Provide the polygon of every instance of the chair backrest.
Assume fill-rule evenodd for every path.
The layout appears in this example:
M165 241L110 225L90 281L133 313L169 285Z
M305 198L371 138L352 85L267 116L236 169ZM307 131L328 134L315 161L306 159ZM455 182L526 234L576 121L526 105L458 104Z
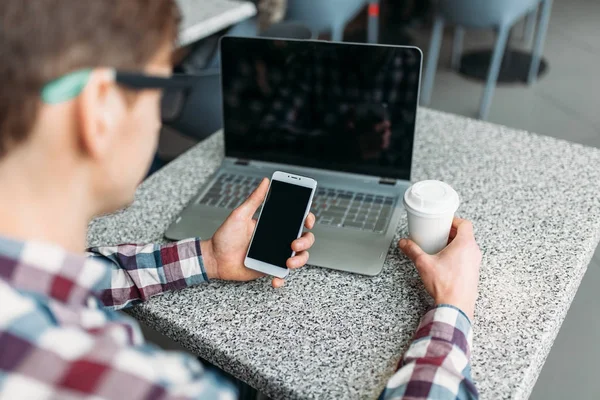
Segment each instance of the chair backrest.
M437 3L439 12L448 23L460 25L465 27L482 28L486 28L513 23L517 19L523 16L536 7L543 0L441 0Z
M194 87L192 92L189 97L179 119L168 125L181 133L189 137L199 140L203 140L218 130L222 128L222 97L219 70L211 70L198 75L198 80Z
M366 4L368 0L288 0L288 2L285 19L289 21L297 21L303 23L311 29L317 32L322 32L330 30L335 25L344 24L350 21Z

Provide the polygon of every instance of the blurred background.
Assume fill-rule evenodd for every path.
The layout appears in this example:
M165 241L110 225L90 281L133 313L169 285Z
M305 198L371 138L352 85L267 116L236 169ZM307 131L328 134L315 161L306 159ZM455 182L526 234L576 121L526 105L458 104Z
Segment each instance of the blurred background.
M178 0L183 16L176 71L202 75L188 108L177 123L163 129L153 172L221 127L221 110L218 39L224 35L333 40L417 46L423 50L423 75L421 85L421 105L590 146L600 147L600 81L597 77L600 61L600 1L596 0L254 0ZM600 357L600 315L595 291L600 285L600 253L597 250L536 385L531 399L599 398L600 390L597 361ZM148 336L163 347L175 346L149 329Z

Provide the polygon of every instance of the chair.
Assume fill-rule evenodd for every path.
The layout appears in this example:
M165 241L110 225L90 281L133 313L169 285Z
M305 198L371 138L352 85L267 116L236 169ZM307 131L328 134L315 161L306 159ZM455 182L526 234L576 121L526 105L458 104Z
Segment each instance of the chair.
M448 23L456 26L452 58L452 67L457 68L459 64L462 50L462 43L464 35L464 28L473 28L480 29L491 28L497 30L497 37L478 114L480 119L487 119L494 91L511 29L517 21L527 15L530 20L541 3L542 5L541 18L535 40L530 68L527 81L531 85L535 80L538 74L542 51L550 15L552 0L503 0L499 1L483 0L440 0L431 38L424 80L422 90L421 105L429 105L433 88L433 84L442 40L444 25Z
M198 80L188 98L179 118L174 122L168 125L186 136L201 141L205 139L218 130L222 128L222 99L219 70L207 70L197 75Z
M290 21L300 22L310 28L315 36L321 33L327 32L331 32L332 37L332 41L343 41L343 35L346 24L360 12L369 1L363 0L288 0L288 2L285 20Z

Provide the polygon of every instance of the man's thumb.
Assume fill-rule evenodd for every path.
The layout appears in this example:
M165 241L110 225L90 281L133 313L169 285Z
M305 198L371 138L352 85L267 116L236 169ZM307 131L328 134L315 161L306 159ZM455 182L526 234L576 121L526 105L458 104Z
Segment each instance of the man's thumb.
M421 265L416 265L423 263L423 261L427 259L431 256L422 250L416 243L409 239L400 239L399 246L403 253L410 259L411 259L417 268L421 268Z
M252 193L245 202L240 205L238 209L240 213L251 218L261 205L265 198L267 194L269 182L268 178L264 178L259 185Z

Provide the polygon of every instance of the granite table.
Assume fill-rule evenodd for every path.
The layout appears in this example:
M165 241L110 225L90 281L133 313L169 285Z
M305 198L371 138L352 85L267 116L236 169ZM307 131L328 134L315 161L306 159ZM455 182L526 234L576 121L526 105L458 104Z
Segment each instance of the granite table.
M179 34L179 45L184 46L209 36L221 30L253 16L257 13L255 5L251 1L237 0L177 0L177 2L182 14L182 21Z
M484 255L474 324L473 375L482 399L524 399L529 396L600 238L600 150L492 124L420 108L418 119L412 180L435 178L448 182L462 195L459 215L474 221L476 236ZM273 290L266 278L248 283L217 282L160 296L132 309L132 313L146 324L275 399L290 398L313 399L374 399L380 393L406 348L421 317L431 303L412 264L391 245L382 274L372 278L308 266L292 273L283 289ZM219 132L175 160L140 186L134 203L126 210L94 220L89 229L89 245L160 241L168 225L220 163L223 155L223 136ZM396 237L406 236L405 224L401 223Z

